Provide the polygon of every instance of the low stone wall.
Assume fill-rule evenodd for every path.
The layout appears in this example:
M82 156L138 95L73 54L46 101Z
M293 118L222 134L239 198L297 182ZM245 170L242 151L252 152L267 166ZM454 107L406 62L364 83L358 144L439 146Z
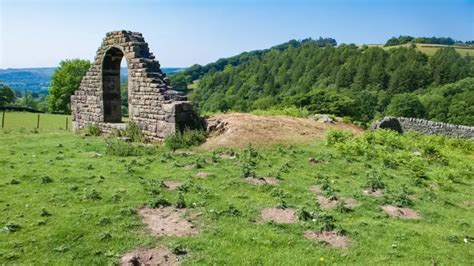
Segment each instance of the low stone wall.
M387 128L391 129L397 120L402 132L414 131L426 134L431 134L444 135L454 137L466 138L474 140L474 127L471 126L448 124L449 123L437 122L423 119L413 118L397 117L399 118L390 117L386 117L381 120L374 123L373 129L383 128ZM392 129L399 131L396 127Z

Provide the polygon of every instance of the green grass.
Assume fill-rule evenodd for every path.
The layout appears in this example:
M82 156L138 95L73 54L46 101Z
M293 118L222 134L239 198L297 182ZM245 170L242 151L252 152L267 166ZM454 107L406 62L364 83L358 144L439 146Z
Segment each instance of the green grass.
M382 132L356 137L333 135L330 147L324 141L302 146L278 145L258 151L256 172L258 176L279 175L282 179L281 184L274 188L269 186L257 187L244 182L241 177L242 163L239 158L231 160L218 158L213 152L197 148L190 150L192 154L171 152L160 146L153 147L130 144L145 151L139 156L122 157L107 155L106 140L96 137L83 137L67 132L50 132L30 133L17 130L2 130L0 134L0 209L0 264L52 264L99 265L115 263L124 252L138 247L169 246L182 245L189 252L184 258L183 264L309 265L328 263L369 265L392 264L424 265L433 263L453 265L470 265L474 259L472 239L474 235L473 186L473 142L443 138ZM282 196L290 208L320 211L308 186L322 183L326 179L339 196L356 198L362 205L347 213L330 210L325 212L335 218L335 225L345 230L352 243L347 250L337 250L303 238L303 230L320 228L320 221L302 221L289 225L256 222L261 208L278 206ZM201 231L198 235L187 237L170 237L156 238L149 234L133 210L145 205L157 197L151 191L158 190L160 196L174 203L178 197L179 191L166 191L157 186L161 180L185 181L184 199L192 212L201 213L195 222ZM421 213L423 219L416 221L403 220L387 217L379 207L386 201L392 201L403 186L407 186L415 209ZM380 177L387 189L387 198L375 198L362 195L362 190L369 176L375 174ZM209 178L195 178L198 171L213 173ZM314 165L307 162L311 156L324 162ZM201 168L188 168L180 166L197 163ZM463 240L466 236L471 237L467 244Z
M463 56L469 55L470 56L474 56L474 47L472 46L467 47L463 46L454 46L456 45L450 46L446 45L428 44L416 44L416 48L417 50L426 54L430 56L434 55L436 51L440 49L442 47L452 47L459 53ZM368 45L371 46L378 46L383 48L387 50L393 49L399 47L409 47L412 45L410 44L406 44L394 46L385 47L382 45L376 44L378 45Z
M68 129L70 130L72 126L71 117L70 115L51 114L43 113L39 114L35 113L23 112L5 112L4 127L6 129L19 129L23 128L28 130L36 128L38 115L40 116L39 129L48 131L53 130L58 130L66 128L66 119L68 119ZM3 113L0 113L0 119L2 119Z

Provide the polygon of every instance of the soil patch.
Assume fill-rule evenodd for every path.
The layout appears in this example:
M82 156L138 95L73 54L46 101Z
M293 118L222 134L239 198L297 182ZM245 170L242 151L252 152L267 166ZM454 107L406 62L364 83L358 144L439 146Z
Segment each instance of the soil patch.
M311 119L289 117L287 116L261 116L245 113L229 113L225 114L214 115L207 119L207 130L210 134L210 138L201 146L206 149L214 149L220 147L227 147L242 148L246 146L250 143L257 146L266 145L271 145L277 143L293 144L314 142L314 139L320 139L324 137L328 129L335 128L350 131L356 134L361 134L363 130L353 125L340 122L333 123L324 123L315 121Z
M414 210L409 208L402 208L391 205L383 205L382 208L387 214L393 217L396 217L404 219L419 219L421 218L417 211Z
M159 236L184 236L197 234L198 232L197 228L192 224L190 220L183 218L185 214L185 209L176 209L172 207L167 207L163 208L155 208L157 209L145 208L138 210L139 215L143 218L143 221L152 232Z
M332 209L336 207L338 202L337 200L332 200L324 196L320 195L321 196L317 196L317 199L320 205L323 209Z
M155 265L172 266L179 265L179 258L169 250L165 248L155 248L153 249L138 249L124 254L119 263L120 266L125 266L125 265L129 266L142 265Z
M195 175L198 177L205 178L211 175L210 173L204 172L199 172Z
M273 177L261 177L257 178L246 178L246 181L251 184L259 186L268 185L278 185L279 181L279 180Z
M362 192L366 195L374 196L375 197L379 197L383 196L383 190L378 189L374 190L370 189L367 189Z
M184 183L175 181L167 180L167 181L163 181L163 183L164 187L168 190L174 190L181 186Z
M309 187L310 191L314 193L319 194L322 192L321 186L319 185L313 185Z
M332 231L314 231L308 230L304 232L305 239L306 238L312 240L316 240L325 242L327 244L332 247L338 248L345 249L349 246L349 238L345 236L337 234L336 232Z
M261 211L261 218L265 221L278 223L285 224L291 224L296 222L297 221L296 212L294 209L286 208L287 209L275 208L266 208Z
M310 164L318 164L322 163L322 161L314 158L310 158L309 161Z
M359 202L352 198L342 198L338 200L332 200L324 196L320 195L316 197L320 205L323 209L334 209L340 201L344 203L344 206L350 209L352 209L357 207L360 205Z

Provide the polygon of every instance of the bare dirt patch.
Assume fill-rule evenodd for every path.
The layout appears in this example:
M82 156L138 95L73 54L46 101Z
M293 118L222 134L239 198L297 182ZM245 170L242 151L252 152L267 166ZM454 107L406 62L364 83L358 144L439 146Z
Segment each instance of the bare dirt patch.
M153 249L138 249L124 254L119 263L119 265L123 266L128 265L126 266L145 265L155 265L172 266L179 265L179 257L178 257L166 248L155 248Z
M269 145L277 143L283 143L292 144L313 142L315 139L324 137L327 130L331 128L336 128L350 131L356 134L361 134L363 130L353 125L337 122L335 124L318 122L311 119L289 117L287 116L260 116L251 114L239 113L230 113L228 114L214 115L207 119L207 131L210 132L210 136L202 146L204 149L213 149L219 147L230 147L241 148L246 146L250 143L254 145Z
M338 202L337 200L333 200L321 195L317 196L317 198L320 205L323 209L332 209L336 207Z
M419 219L421 218L417 211L414 210L409 208L402 208L391 205L383 205L382 208L387 214L393 217L396 217L404 219Z
M332 209L336 208L336 207L339 202L343 202L343 203L346 208L353 209L359 206L359 202L352 198L341 198L337 200L338 199L331 199L321 195L317 196L317 198L320 205L323 209Z
M309 188L311 192L318 194L319 194L323 191L322 190L320 185L311 185L313 186L309 186L311 187Z
M184 183L170 180L165 180L167 181L163 181L163 186L168 190L174 190L181 186Z
M314 158L309 158L309 160L308 160L310 164L318 164L322 163L322 161L318 159Z
M155 208L157 209L146 208L140 209L138 212L141 217L142 217L143 221L152 232L159 236L182 236L193 235L198 233L198 229L191 223L191 221L184 218L185 214L185 209L177 209L170 207L163 208Z
M258 178L246 178L246 182L250 183L251 184L259 186L268 185L278 185L279 181L279 180L273 177L260 177Z
M369 196L379 197L383 196L383 190L378 189L374 190L370 189L367 189L363 191L365 195L371 195Z
M297 219L295 210L290 208L283 209L281 208L266 208L261 211L261 218L265 221L278 223L285 224L290 224L295 223Z
M325 242L328 245L332 247L338 248L345 249L349 246L349 238L345 236L335 233L337 232L331 231L314 231L308 230L304 232L305 239L306 238L312 240L316 240Z
M211 176L211 174L207 172L198 172L196 175L197 177L204 178Z

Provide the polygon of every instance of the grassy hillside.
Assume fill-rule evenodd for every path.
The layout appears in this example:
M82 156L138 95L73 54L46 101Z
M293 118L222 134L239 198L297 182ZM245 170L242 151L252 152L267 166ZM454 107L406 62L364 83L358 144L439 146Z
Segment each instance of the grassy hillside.
M73 264L84 265L116 263L122 254L138 247L166 246L180 254L188 253L182 257L184 264L309 265L329 263L334 264L435 264L469 265L474 259L472 244L474 233L473 190L473 143L468 141L408 134L401 136L391 132L370 133L352 138L338 132L330 134L328 146L323 140L302 146L277 145L266 149L234 151L222 148L214 151L204 151L199 148L173 153L162 147L122 143L109 144L101 138L83 137L66 132L22 133L15 130L2 130L0 134L0 204L2 211L0 218L0 264ZM180 197L185 201L186 209L199 233L192 236L155 238L145 227L136 211L144 206L165 200L175 205ZM332 230L349 239L348 247L342 250L304 237L306 230ZM260 211L268 206L297 210L299 218L293 225L261 221ZM322 195L339 199L352 198L359 205L351 210L341 205L333 209L325 209L316 201L317 193L310 190L315 184L320 186ZM388 204L408 207L418 212L420 220L408 220L387 216L380 206ZM277 185L256 186L240 176L253 169L258 177L273 177L280 181ZM373 197L362 192L370 186L383 187L383 197ZM181 182L176 190L165 190L161 181ZM125 150L141 155L127 156ZM129 148L112 149L118 145ZM204 171L207 175L196 176Z
M447 47L451 47L455 49L460 55L465 56L474 56L474 46L463 46L449 45L427 44L414 44L415 45L417 50L429 56L433 56L440 48ZM410 47L412 44L407 44L391 46L386 47L382 44L374 44L368 46L375 47L381 47L387 50L394 49L401 47Z

